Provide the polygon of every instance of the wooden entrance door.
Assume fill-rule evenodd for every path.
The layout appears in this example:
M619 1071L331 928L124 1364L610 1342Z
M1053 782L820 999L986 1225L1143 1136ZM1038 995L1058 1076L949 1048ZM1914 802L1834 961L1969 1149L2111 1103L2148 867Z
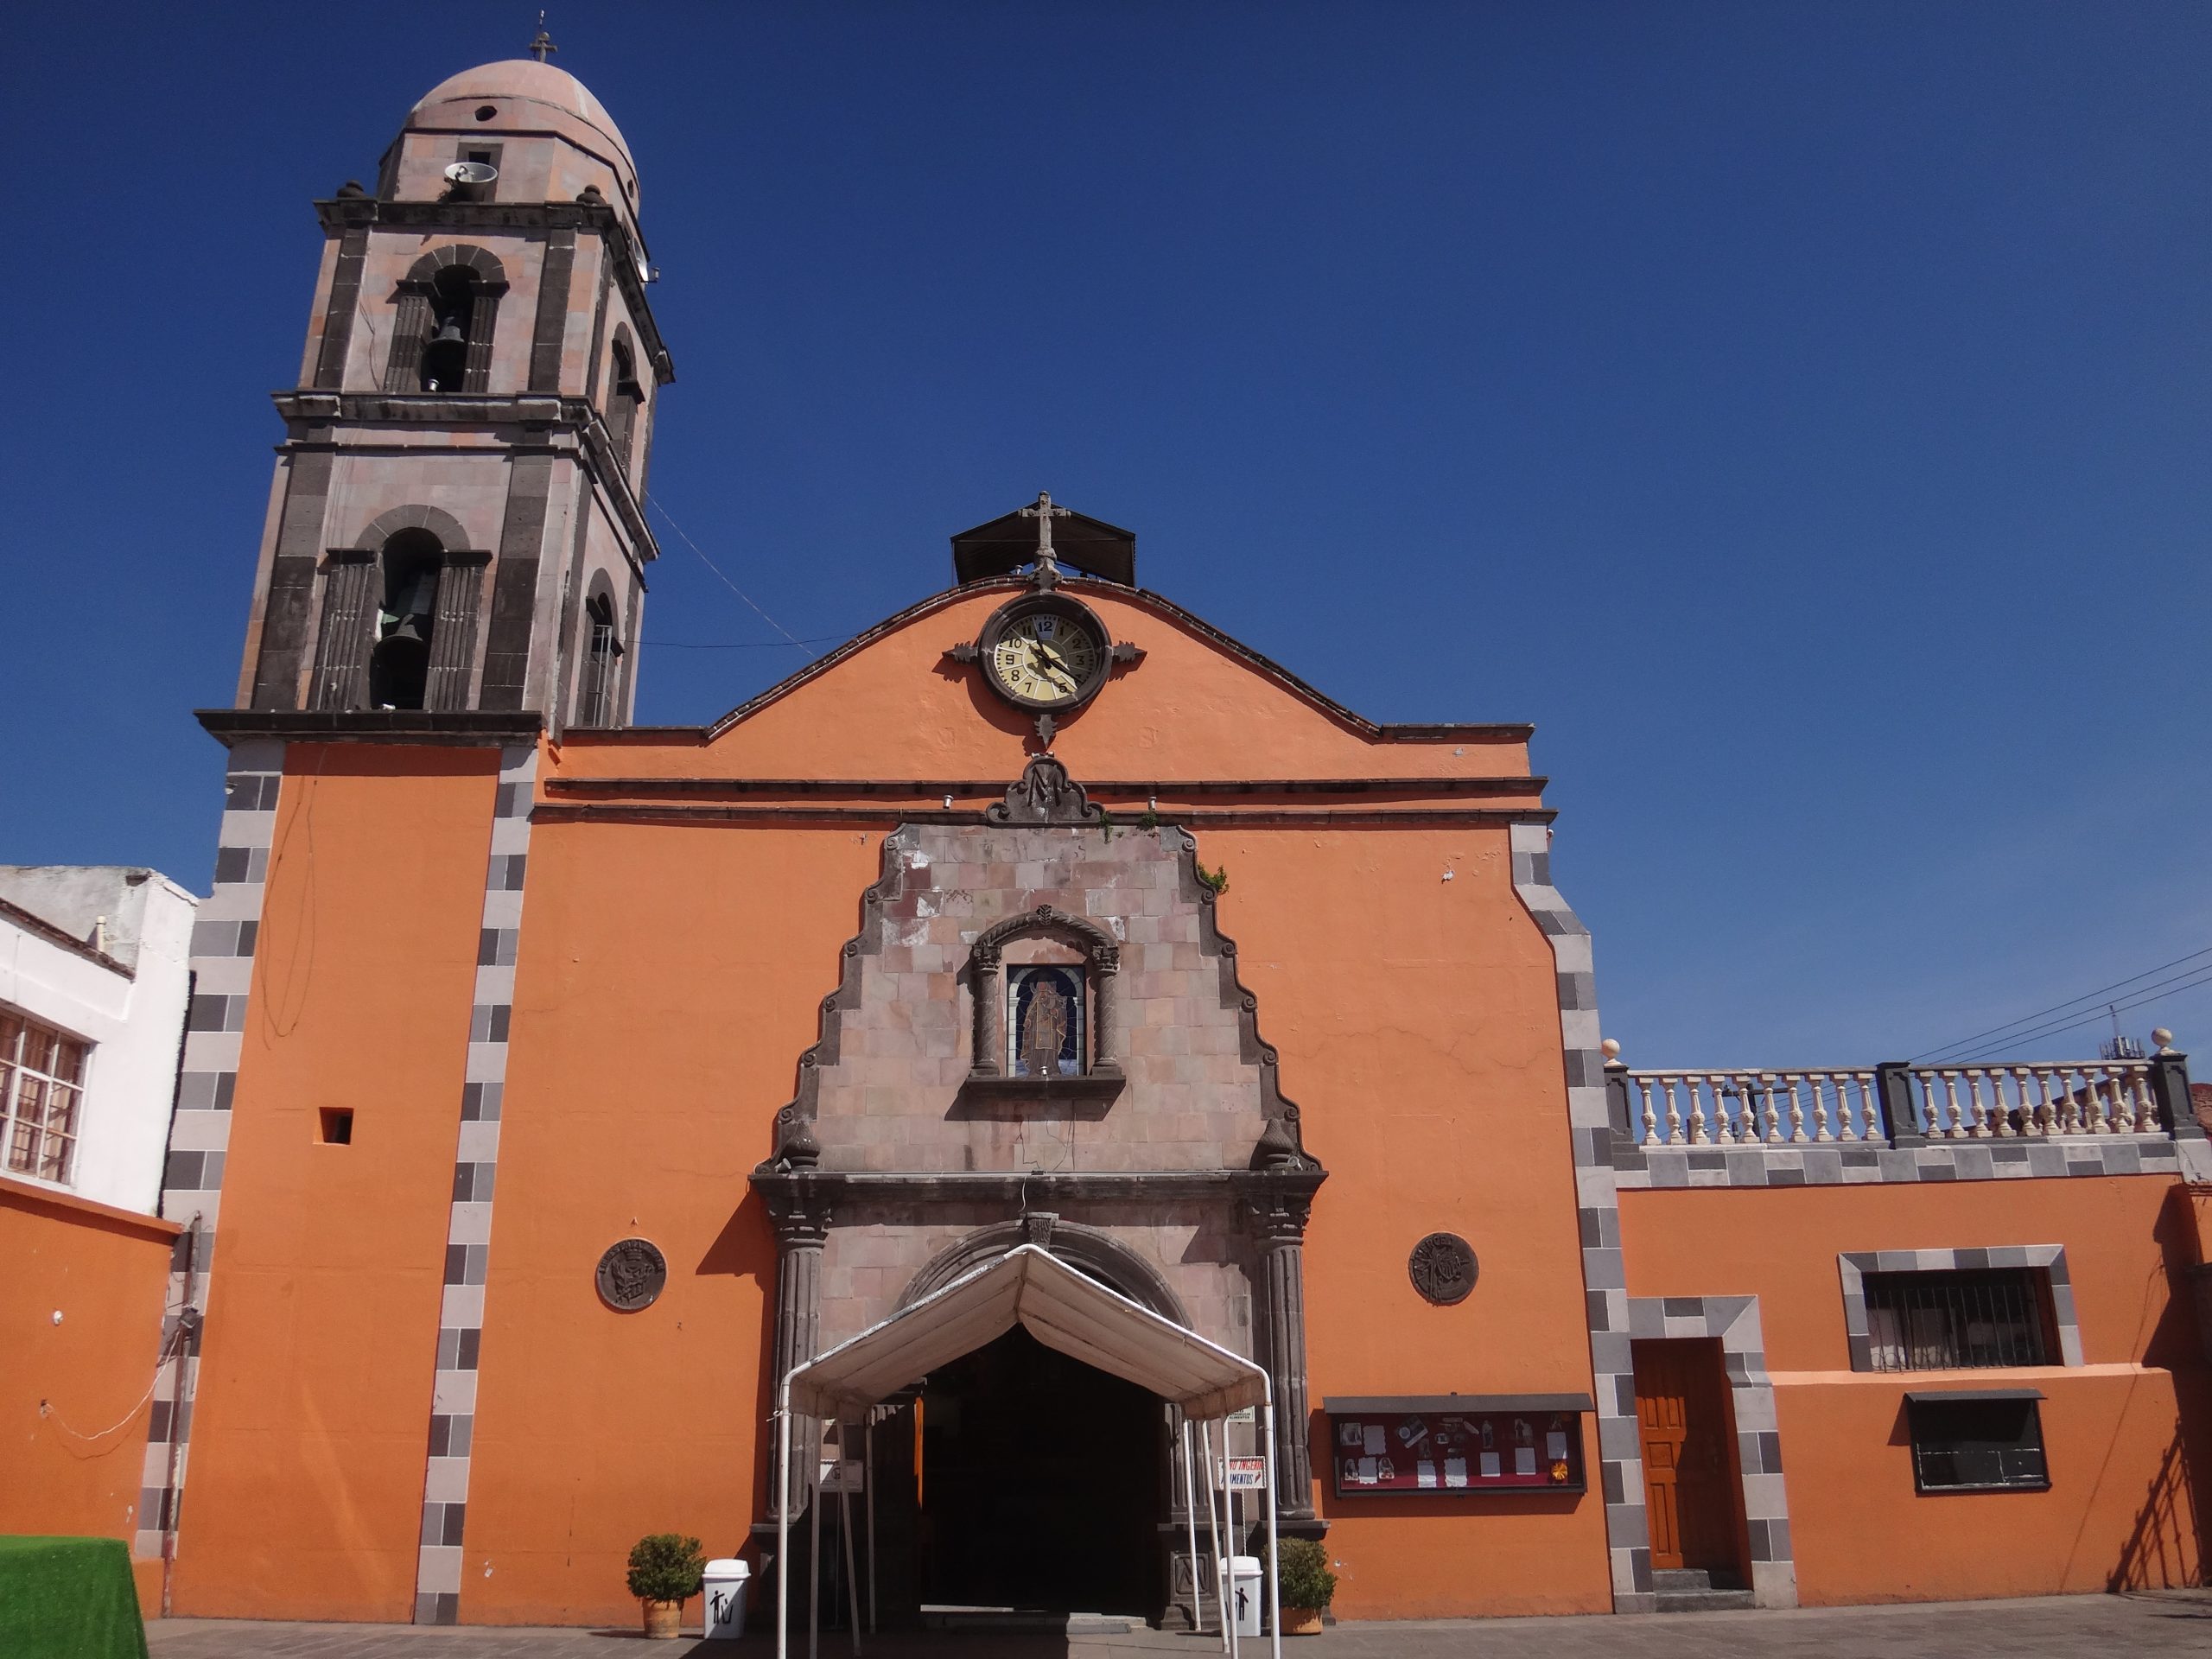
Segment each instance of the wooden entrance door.
M1738 1499L1731 1449L1733 1424L1719 1343L1708 1339L1635 1342L1633 1358L1654 1569L1738 1568L1737 1541Z

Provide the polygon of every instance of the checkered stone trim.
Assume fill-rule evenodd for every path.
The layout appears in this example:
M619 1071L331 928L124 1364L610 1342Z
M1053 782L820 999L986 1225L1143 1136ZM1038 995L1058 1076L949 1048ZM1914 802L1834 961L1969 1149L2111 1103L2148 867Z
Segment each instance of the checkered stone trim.
M200 906L190 947L193 987L159 1207L161 1216L187 1224L174 1249L165 1304L161 1353L166 1357L156 1382L133 1548L137 1559L160 1559L180 1510L199 1369L199 1319L205 1308L238 1069L283 775L283 745L276 741L242 741L230 753L212 895Z
M1932 1143L1906 1147L1860 1144L1719 1147L1622 1147L1616 1156L1616 1184L1622 1188L1855 1185L2155 1174L2212 1179L2203 1141L2177 1141L2162 1135L2086 1136Z
M1633 1395L1630 1326L1608 1103L1594 986L1593 957L1589 932L1551 883L1548 827L1542 823L1516 823L1510 828L1515 890L1551 944L1554 957L1592 1357L1597 1381L1597 1423L1614 1608L1620 1612L1656 1611L1640 1438ZM1608 1377L1630 1376L1627 1391L1605 1386Z
M537 761L537 748L532 745L503 748L485 893L446 1252L413 1620L420 1625L458 1623L464 1535L499 1137Z
M2047 1276L2063 1366L2077 1367L2085 1363L2064 1246L2055 1244L1844 1253L1838 1256L1847 1338L1853 1371L1873 1371L1870 1331L1863 1277L1866 1273L1933 1272L2028 1268L2043 1269Z
M1748 1295L1629 1299L1630 1334L1633 1339L1719 1338L1731 1393L1744 1507L1751 1551L1751 1590L1757 1607L1795 1608L1798 1596L1774 1389L1765 1366L1758 1298ZM1598 1378L1601 1400L1610 1389L1634 1419L1635 1383L1632 1363L1626 1373Z

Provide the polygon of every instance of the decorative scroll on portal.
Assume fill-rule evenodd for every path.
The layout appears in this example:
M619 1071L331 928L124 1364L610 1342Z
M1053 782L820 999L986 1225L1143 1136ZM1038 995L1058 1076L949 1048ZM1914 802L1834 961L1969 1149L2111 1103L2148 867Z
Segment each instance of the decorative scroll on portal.
M626 1312L641 1311L657 1300L665 1284L668 1268L663 1253L648 1240L634 1236L616 1242L603 1252L595 1272L599 1293L609 1306Z

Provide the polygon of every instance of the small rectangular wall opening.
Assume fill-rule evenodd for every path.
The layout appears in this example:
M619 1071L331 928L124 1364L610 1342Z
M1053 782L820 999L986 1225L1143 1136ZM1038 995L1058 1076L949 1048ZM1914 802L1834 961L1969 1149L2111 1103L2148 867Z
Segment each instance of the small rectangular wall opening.
M327 1107L319 1109L319 1140L322 1144L349 1145L353 1135L353 1112L352 1109Z

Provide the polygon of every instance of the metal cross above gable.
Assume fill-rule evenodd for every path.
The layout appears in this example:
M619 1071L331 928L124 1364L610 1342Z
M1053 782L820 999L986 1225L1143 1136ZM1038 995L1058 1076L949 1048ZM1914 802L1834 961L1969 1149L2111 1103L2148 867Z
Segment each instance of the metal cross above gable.
M1019 510L1021 516L1035 518L1039 525L1039 539L1036 559L1036 580L1039 587L1048 588L1056 585L1058 579L1057 556L1052 545L1051 525L1053 518L1071 516L1071 510L1054 505L1048 492L1040 491L1035 504Z

